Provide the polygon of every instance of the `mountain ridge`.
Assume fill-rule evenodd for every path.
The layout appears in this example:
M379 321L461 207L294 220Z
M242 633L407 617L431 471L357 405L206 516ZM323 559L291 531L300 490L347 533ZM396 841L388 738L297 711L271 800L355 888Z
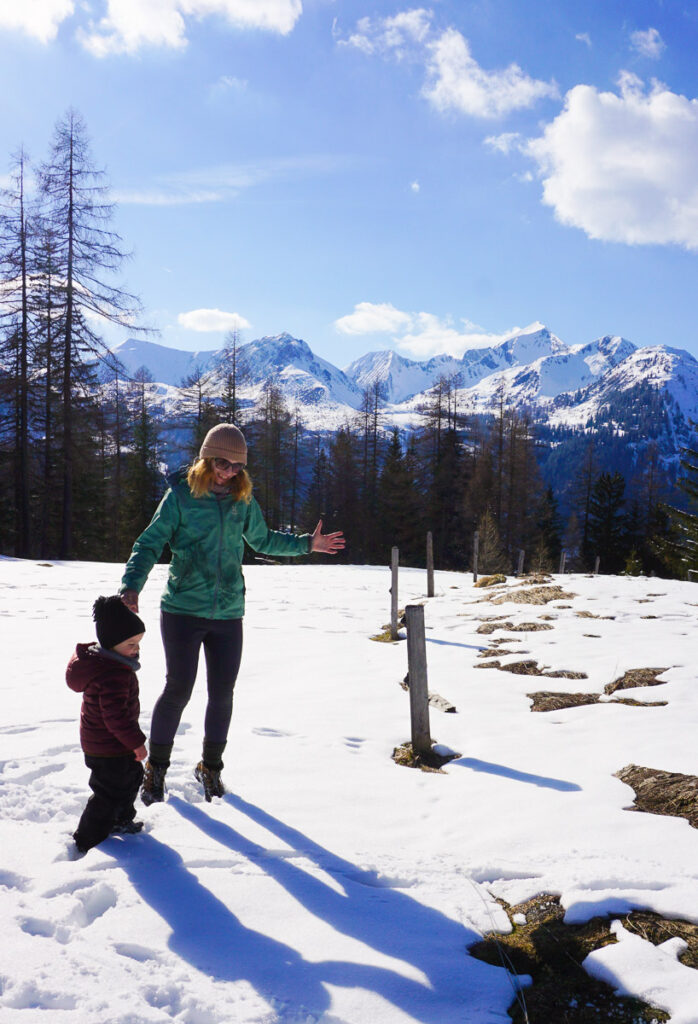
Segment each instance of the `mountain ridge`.
M449 378L460 410L480 414L494 411L500 400L552 425L582 426L595 417L614 394L626 392L644 383L665 392L685 420L698 420L698 361L686 350L664 345L638 347L620 335L607 335L571 347L537 322L510 333L491 345L468 348L461 357L439 355L423 361L411 360L392 350L370 352L341 369L313 352L307 342L286 332L257 339L237 346L237 366L240 392L248 408L260 403L267 380L273 378L291 407L298 406L309 429L333 431L356 415L361 407L364 389L377 385L382 389L382 423L408 428L420 421L420 409L441 377ZM183 379L197 370L212 375L226 359L224 348L190 353L138 339L129 339L112 349L130 375L144 365L154 377L163 403L168 404L180 389Z

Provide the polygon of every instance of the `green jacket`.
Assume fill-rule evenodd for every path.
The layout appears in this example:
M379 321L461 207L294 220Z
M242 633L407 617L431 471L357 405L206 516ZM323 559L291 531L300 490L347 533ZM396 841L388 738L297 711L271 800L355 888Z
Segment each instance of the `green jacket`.
M248 504L243 501L234 502L231 496L217 497L211 493L196 499L191 493L185 477L175 474L149 525L135 542L122 579L121 592L130 589L140 593L153 566L160 556L166 543L171 547L172 555L167 582L160 605L164 611L213 619L241 618L244 613L245 584L241 568L245 540L255 551L272 556L301 556L310 551L310 535L298 535L269 530L255 498Z

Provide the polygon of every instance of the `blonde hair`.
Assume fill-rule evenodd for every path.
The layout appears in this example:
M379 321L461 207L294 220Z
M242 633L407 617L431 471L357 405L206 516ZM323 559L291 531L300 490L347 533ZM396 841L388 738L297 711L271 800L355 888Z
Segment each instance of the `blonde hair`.
M192 494L195 498L199 498L210 492L214 479L213 458L205 457L196 459L189 468L187 475L187 481ZM231 495L234 501L243 501L249 505L252 497L253 486L252 481L244 466L237 474L230 478L229 487Z

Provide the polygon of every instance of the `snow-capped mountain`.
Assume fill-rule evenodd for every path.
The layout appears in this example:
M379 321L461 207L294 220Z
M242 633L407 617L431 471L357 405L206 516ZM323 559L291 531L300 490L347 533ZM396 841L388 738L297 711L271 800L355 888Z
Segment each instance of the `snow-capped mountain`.
M130 338L112 349L129 376L133 376L143 366L150 372L156 382L167 385L178 386L198 369L205 371L213 369L219 357L218 350L192 352L179 350L137 338Z
M458 392L458 408L478 413L494 412L503 398L507 405L526 409L536 418L552 424L583 425L620 396L642 386L661 392L679 418L698 420L698 361L686 351L661 345L639 348L620 336L605 336L584 344L568 346L539 322L503 337L494 345L469 349L459 358L443 354L422 362L410 360L393 351L368 353L342 370L314 354L306 342L287 333L258 339L238 347L238 388L243 404L249 408L260 402L265 383L272 377L291 407L299 406L308 429L328 432L352 420L361 406L363 390L381 384L385 403L382 410L383 424L409 428L419 422L419 409L441 377L449 378ZM176 399L182 379L198 368L210 374L214 389L223 387L215 375L225 357L223 351L183 352L150 342L130 339L113 350L130 374L144 365L158 382L153 397L163 417Z

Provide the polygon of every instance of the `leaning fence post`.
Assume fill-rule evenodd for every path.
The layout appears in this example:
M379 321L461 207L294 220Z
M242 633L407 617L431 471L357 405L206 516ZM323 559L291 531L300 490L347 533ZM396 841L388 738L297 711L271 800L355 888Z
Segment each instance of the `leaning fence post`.
M476 530L473 537L473 582L477 583L478 577L478 562L479 540L479 534Z
M391 552L391 609L390 630L391 640L398 640L398 578L399 548L394 546Z
M594 570L594 575L598 575L599 571L600 563L600 556L596 556Z
M524 549L520 549L518 559L517 576L522 576L523 572L525 553Z
M429 719L429 705L425 638L424 609L423 605L407 605L406 610L409 691L410 701L412 749L414 754L425 755L431 753L431 743Z
M559 571L560 574L564 574L565 570L566 558L566 552L563 550L561 553Z
M427 597L434 597L434 569L433 546L433 541L432 532L428 530L426 541L427 548L426 553L427 575Z

